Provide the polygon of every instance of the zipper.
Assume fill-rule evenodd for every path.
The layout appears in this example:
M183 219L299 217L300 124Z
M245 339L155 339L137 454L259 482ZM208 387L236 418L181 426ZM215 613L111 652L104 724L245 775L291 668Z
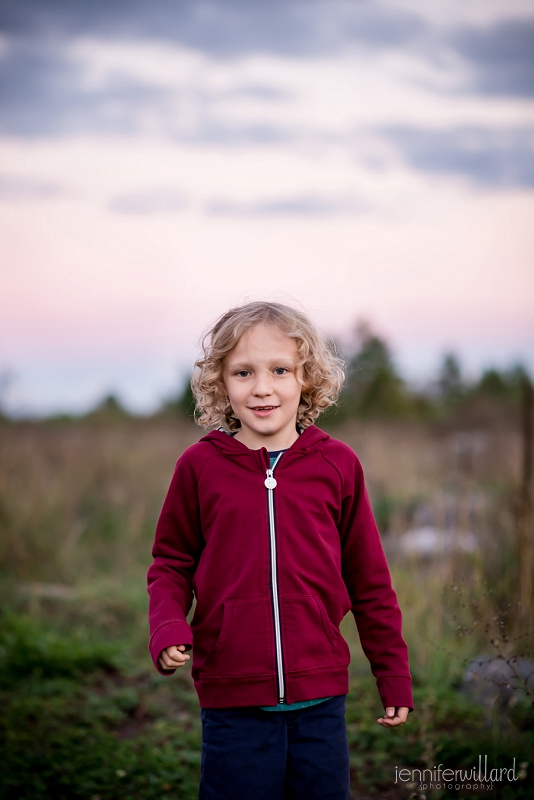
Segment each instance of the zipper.
M282 454L281 452L276 459L272 467L266 470L267 476L264 482L267 489L267 500L269 528L271 563L271 588L272 594L276 652L276 658L278 681L278 692L279 690L278 703L285 703L285 689L283 669L283 660L281 634L279 597L278 592L276 526L275 526L274 503L274 489L276 488L277 482L273 474L277 464Z

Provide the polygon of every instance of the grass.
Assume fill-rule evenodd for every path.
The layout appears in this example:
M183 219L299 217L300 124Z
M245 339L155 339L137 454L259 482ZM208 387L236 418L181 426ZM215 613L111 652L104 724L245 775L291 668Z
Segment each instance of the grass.
M194 428L162 419L4 424L0 427L0 603L4 611L0 619L0 798L79 798L95 800L122 798L196 798L200 760L198 704L188 668L169 680L158 675L148 659L145 577L156 518L177 456L198 434ZM395 782L396 768L473 767L484 754L495 767L534 761L534 723L531 704L522 699L508 714L476 705L460 688L468 660L482 653L497 654L491 640L504 635L504 655L532 655L532 638L519 625L514 590L517 559L514 542L514 492L517 484L518 440L513 430L485 431L484 450L458 460L455 431L409 426L348 423L333 434L355 447L362 460L386 545L391 545L393 578L403 612L405 636L410 648L416 709L402 729L384 730L375 723L382 708L351 618L341 624L353 654L347 719L354 795L360 798L485 797L489 792L423 791L418 784ZM399 558L393 545L423 507L438 520L452 514L455 524L475 531L480 545L475 554L430 561ZM534 795L531 765L521 780L501 785L491 797L528 798Z
M128 674L117 668L118 654L95 643L94 650L75 639L46 635L39 640L35 631L29 640L31 625L12 625L8 622L7 627L18 656L26 651L28 657L25 680L19 673L4 681L0 693L3 710L0 732L2 743L2 797L9 798L138 798L175 797L177 792L184 798L194 798L198 777L200 735L195 698L187 681L177 680L171 683L145 671ZM70 657L64 658L65 646Z
M8 799L83 798L87 800L123 798L196 798L200 759L200 729L198 705L188 670L168 680L153 671L146 655L137 653L135 638L129 635L136 622L122 623L120 636L108 620L118 609L116 599L100 598L100 610L107 622L91 626L83 600L72 601L77 608L53 608L46 600L37 617L19 610L3 615L0 622L0 708L0 797ZM460 663L443 665L440 650L431 651L427 672L440 677L433 681L416 674L415 689L416 712L402 730L384 730L374 722L381 711L378 696L367 665L355 647L347 709L347 729L351 752L353 785L358 797L408 797L414 787L395 786L395 768L423 768L441 763L458 768L476 765L479 754L487 754L489 763L500 766L532 760L534 753L534 731L521 729L517 718L487 719L486 710L473 705L455 686L462 669ZM531 798L532 784L528 779L500 797ZM527 719L528 708L515 709L521 719ZM458 796L435 792L434 796Z

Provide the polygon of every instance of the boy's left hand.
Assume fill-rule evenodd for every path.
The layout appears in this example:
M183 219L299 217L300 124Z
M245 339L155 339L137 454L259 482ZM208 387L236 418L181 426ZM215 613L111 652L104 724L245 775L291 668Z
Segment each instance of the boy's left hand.
M383 718L377 719L377 723L385 727L392 727L401 725L406 722L409 711L409 707L387 707L385 710L385 714Z

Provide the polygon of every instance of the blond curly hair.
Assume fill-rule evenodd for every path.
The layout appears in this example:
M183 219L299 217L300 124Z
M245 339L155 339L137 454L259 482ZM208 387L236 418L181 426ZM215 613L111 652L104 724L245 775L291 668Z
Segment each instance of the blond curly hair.
M256 301L234 308L222 315L203 338L202 343L203 356L195 362L191 386L196 403L195 418L200 426L207 429L222 427L230 431L237 431L241 425L234 413L224 389L223 374L225 359L246 331L260 323L272 325L296 342L299 359L295 369L303 388L297 415L297 423L304 428L312 424L321 412L336 403L345 378L345 365L333 342L324 337L305 314L289 306L279 303ZM302 373L297 372L302 366Z

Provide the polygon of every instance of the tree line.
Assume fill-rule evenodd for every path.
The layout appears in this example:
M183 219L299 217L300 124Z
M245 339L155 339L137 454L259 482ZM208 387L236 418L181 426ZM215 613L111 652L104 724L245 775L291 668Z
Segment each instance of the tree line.
M464 374L460 358L453 352L445 353L436 374L421 385L415 385L404 377L398 369L389 343L364 320L355 325L352 337L345 345L333 339L332 344L346 364L346 380L337 404L321 416L321 422L336 423L352 419L454 421L490 422L497 417L515 419L526 387L533 385L526 367L519 362L505 369L487 368L475 379ZM135 417L125 406L118 395L113 392L106 395L86 414L55 414L52 419L90 419L112 422ZM172 416L193 421L195 405L188 376L176 391L165 399L151 417ZM9 414L3 410L0 391L0 420L9 421ZM2 378L0 374L0 390L2 389Z
M415 386L404 378L397 367L389 343L364 321L356 325L352 341L344 347L338 342L334 342L335 348L345 361L347 377L337 405L320 418L336 423L350 418L373 419L418 419L439 420L454 416L481 417L515 414L522 394L524 383L531 382L526 368L519 363L502 370L493 367L485 369L475 380L464 374L461 362L457 354L450 352L444 354L436 375L421 386ZM164 403L161 412L193 418L194 401L188 379L178 394Z

